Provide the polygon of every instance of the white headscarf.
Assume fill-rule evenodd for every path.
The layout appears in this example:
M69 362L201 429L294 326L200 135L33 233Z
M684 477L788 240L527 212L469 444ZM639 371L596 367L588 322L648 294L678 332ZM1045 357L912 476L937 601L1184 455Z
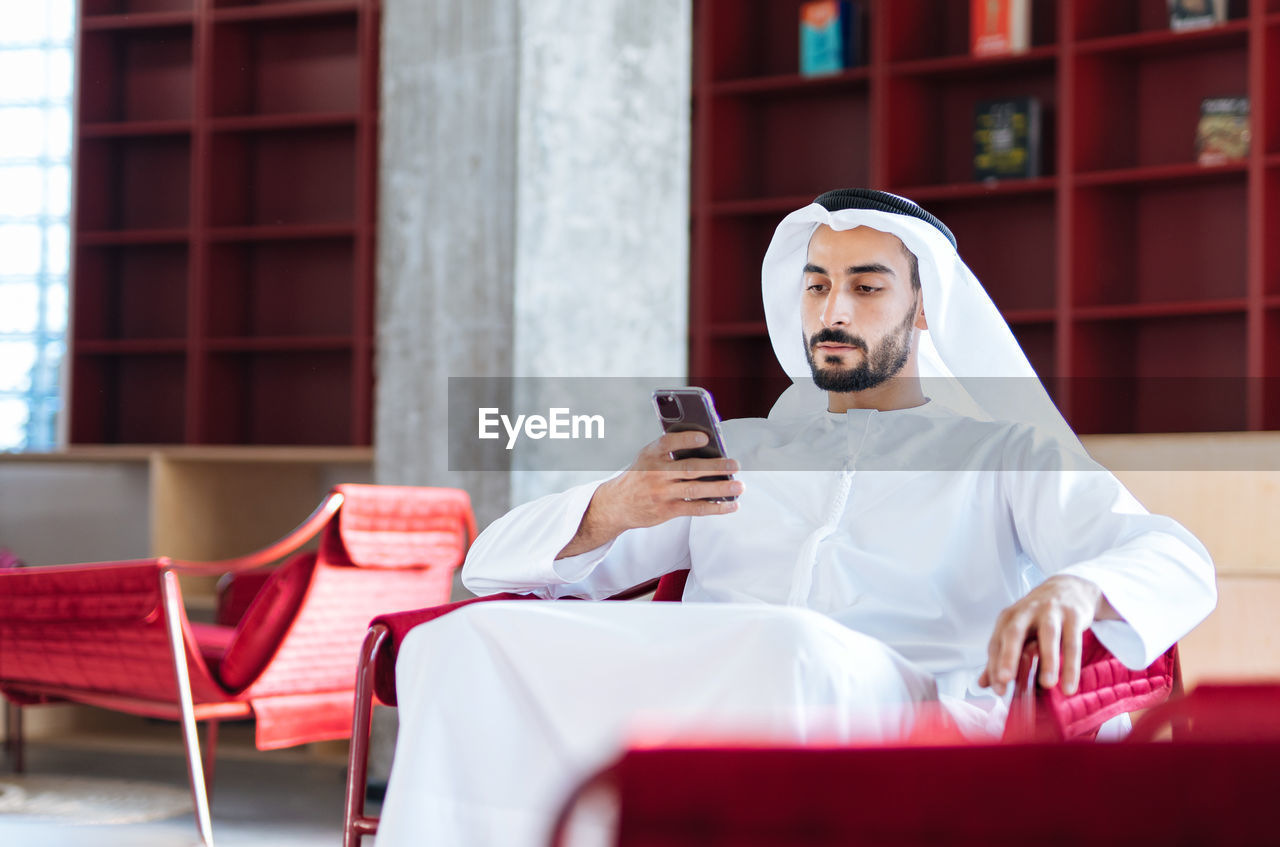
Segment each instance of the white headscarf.
M831 210L816 202L789 214L779 225L763 261L763 298L769 334L776 356L794 384L775 403L769 418L805 415L826 407L827 397L813 382L801 322L801 284L810 238L821 223L838 232L864 226L895 235L917 257L928 329L920 331L918 355L919 371L926 396L965 415L985 419L1027 423L1079 443L1049 397L999 311L944 233L926 220L906 214L862 209Z

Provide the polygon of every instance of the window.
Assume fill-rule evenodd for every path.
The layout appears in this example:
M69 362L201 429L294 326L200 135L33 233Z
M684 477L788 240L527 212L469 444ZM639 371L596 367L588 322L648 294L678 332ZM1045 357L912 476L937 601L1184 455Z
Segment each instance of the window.
M0 450L49 450L57 446L58 418L61 410L60 373L65 350L68 303L71 112L75 0L26 0L0 3Z

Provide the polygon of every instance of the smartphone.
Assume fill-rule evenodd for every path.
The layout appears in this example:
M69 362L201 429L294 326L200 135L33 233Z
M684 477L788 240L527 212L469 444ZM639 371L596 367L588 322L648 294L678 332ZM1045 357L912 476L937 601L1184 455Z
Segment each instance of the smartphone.
M710 394L702 388L688 387L684 388L659 390L653 392L653 403L664 432L700 431L707 435L708 443L701 447L672 452L673 459L696 458L724 458L726 454L720 429L720 421ZM720 481L733 479L732 474L701 477L705 481ZM704 498L714 502L736 501L736 496Z

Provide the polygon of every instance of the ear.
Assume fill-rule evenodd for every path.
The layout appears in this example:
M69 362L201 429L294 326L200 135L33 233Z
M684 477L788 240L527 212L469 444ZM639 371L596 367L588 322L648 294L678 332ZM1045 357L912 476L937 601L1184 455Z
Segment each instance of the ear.
M917 314L913 325L916 329L927 330L928 326L923 304L923 300L921 298L917 308Z

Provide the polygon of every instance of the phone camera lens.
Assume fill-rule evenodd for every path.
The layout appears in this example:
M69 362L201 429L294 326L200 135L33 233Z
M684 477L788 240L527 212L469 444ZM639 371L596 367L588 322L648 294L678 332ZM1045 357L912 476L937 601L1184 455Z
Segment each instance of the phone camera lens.
M660 394L657 398L657 404L659 413L663 419L670 420L678 420L680 416L680 407L677 398L671 394Z

